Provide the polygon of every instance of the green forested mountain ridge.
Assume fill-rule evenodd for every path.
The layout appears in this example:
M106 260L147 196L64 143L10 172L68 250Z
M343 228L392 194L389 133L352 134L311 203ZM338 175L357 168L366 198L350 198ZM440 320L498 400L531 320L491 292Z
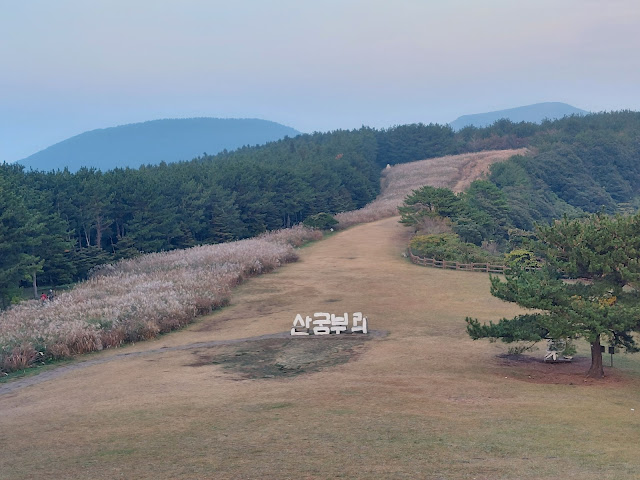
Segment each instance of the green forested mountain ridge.
M564 214L577 215L581 212L599 212L614 213L624 211L635 211L640 205L640 112L623 111L575 117L569 117L553 122L544 122L526 142L535 153L527 157L515 157L503 163L493 165L489 179L506 193L510 206L510 219L515 226L530 230L535 222L547 222Z
M585 115L590 113L586 111L561 102L546 102L531 105L502 110L483 113L464 115L449 123L455 131L470 125L477 127L485 127L489 126L498 120L505 118L515 123L523 122L539 123L546 119L552 120L561 118L572 115Z
M206 152L212 155L224 150L233 150L246 145L259 145L288 136L292 137L301 133L294 129L271 121L251 119L187 118L185 119L163 119L88 131L53 145L18 162L25 166L36 170L47 171L68 168L72 173L83 167L100 169L104 171L116 168L137 168L142 165L189 160Z
M250 237L265 231L291 225L317 212L336 212L359 208L374 198L379 190L379 167L376 162L376 140L374 131L363 129L359 131L308 135L288 138L259 147L247 147L213 156L203 156L190 161L105 171L83 168L74 174L68 170L27 172L19 165L3 164L0 168L0 297L5 306L15 292L18 284L35 275L46 284L60 284L83 278L92 266L145 252L154 252Z
M68 170L48 171L27 171L19 165L0 164L0 301L6 306L20 283L30 282L35 274L39 282L52 286L83 278L92 266L145 252L154 252L250 237L267 230L287 227L319 212L336 213L361 207L377 196L381 171L386 165L451 154L492 149L528 146L533 154L494 165L488 178L506 197L506 224L527 229L536 221L544 223L565 213L576 215L603 209L610 212L636 208L640 189L640 113L626 111L566 118L538 124L501 120L486 128L467 127L455 133L449 126L415 124L379 130L369 128L300 135L259 146L197 157L190 161L103 171L85 168L73 173ZM470 234L479 220L484 225L486 218L474 217L457 222ZM495 196L490 185L480 185L474 198L479 201L488 192Z

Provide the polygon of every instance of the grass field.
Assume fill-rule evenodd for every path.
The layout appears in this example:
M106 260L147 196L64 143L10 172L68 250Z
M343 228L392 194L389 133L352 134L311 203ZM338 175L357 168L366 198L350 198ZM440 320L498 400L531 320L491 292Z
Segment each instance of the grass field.
M337 228L342 229L358 224L382 219L398 215L397 207L403 204L404 199L415 190L425 185L448 188L458 193L468 188L472 182L481 178L488 173L491 165L495 163L504 161L515 155L529 155L529 150L525 148L519 149L497 150L469 153L426 159L387 167L382 172L380 195L372 202L361 209L339 213L334 217L339 221Z
M517 309L490 296L487 275L415 267L402 257L409 233L393 218L354 227L301 250L299 262L250 280L235 291L231 305L181 330L150 341L91 355L53 376L39 376L0 385L0 479L54 478L59 479L327 479L331 478L440 479L637 479L640 471L640 356L617 355L605 381L584 381L587 364L549 365L500 357L506 346L467 338L463 317L470 315L487 320L515 314ZM288 331L296 313L311 314L316 311L343 312L364 311L372 329L383 334L347 345L342 338L301 340L314 343L307 358L300 346L277 334Z

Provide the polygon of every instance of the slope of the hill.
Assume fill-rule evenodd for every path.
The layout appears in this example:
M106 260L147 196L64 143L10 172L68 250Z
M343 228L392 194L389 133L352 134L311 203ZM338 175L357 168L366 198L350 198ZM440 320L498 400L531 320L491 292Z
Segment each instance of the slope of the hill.
M164 119L88 131L53 145L18 162L32 169L45 171L68 168L72 172L84 167L95 167L103 171L125 167L136 168L141 165L188 160L205 153L214 154L224 150L232 150L247 145L257 145L280 139L286 136L292 137L301 133L294 129L271 121L252 119L189 118L185 119Z
M640 113L629 111L588 115L583 117L568 117L554 122L531 138L529 145L535 154L525 157L513 157L507 161L493 166L489 179L505 192L508 198L512 223L519 228L532 229L534 222L548 222L565 214L580 215L586 212L626 213L636 211L640 205L640 143L637 138L640 127Z
M483 113L464 115L451 122L450 125L454 130L459 130L470 125L480 128L489 126L498 120L505 118L515 123L526 122L539 123L546 119L552 120L561 118L572 115L584 115L590 113L586 111L561 102L546 102L536 104L508 109Z
M488 275L421 268L401 258L409 231L392 218L346 230L301 251L301 261L272 274L254 278L239 288L231 306L182 331L155 340L93 355L89 363L42 382L0 393L0 477L17 480L51 476L56 478L217 479L415 478L551 480L568 471L573 479L637 479L640 433L633 413L638 410L638 380L631 375L627 355L603 385L588 383L562 365L517 362L495 356L505 350L502 345L470 340L464 329L464 316L472 314L486 320L517 314L517 308L489 295ZM389 332L385 337L374 336L368 341L348 335L308 338L262 336L287 333L297 313L313 316L314 312L351 313L361 311L368 316L372 330ZM347 359L336 360L346 350Z
M0 313L0 374L22 369L39 361L57 358L61 351L78 354L118 345L124 341L139 341L188 323L208 309L224 305L230 287L255 270L268 270L295 257L288 244L300 245L321 233L297 227L243 242L233 242L143 256L94 270L91 282L83 282L70 292L62 293L55 302L37 305L25 303ZM382 194L366 208L338 215L341 228L354 213L358 222L397 215L397 207L411 191L424 185L453 187L455 191L462 191L492 164L517 154L526 155L526 149L494 151L436 158L389 167L383 171ZM15 348L19 345L25 352L38 349L40 357L20 356L25 361L15 362ZM163 301L145 302L146 292L160 278L162 282L154 287L155 294ZM64 323L74 323L73 335L68 335ZM95 325L95 318L109 318L108 322ZM177 270L187 268L181 275ZM89 298L91 305L83 303Z
M468 188L473 181L483 178L489 171L490 166L496 163L505 161L514 156L526 156L531 153L525 148L519 149L497 150L446 156L405 163L387 167L382 171L381 192L375 200L361 209L338 213L335 217L339 221L338 228L345 228L360 223L373 221L392 216L398 215L398 206L402 205L405 198L415 190L425 185L449 188L458 193Z

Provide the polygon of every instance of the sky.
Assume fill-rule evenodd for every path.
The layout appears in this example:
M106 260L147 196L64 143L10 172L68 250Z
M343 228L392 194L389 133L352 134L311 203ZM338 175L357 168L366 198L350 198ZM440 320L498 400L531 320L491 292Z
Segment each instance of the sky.
M162 118L214 117L225 118L258 118L275 121L305 132L358 128L363 125L380 128L409 123L448 123L459 116L551 101L564 102L589 111L640 110L640 1L631 0L321 0L0 0L0 161L14 162L83 131Z

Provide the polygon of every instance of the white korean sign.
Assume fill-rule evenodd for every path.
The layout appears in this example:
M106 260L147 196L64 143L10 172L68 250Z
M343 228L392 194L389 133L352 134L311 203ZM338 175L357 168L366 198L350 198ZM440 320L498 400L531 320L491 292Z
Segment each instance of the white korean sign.
M297 314L293 322L293 326L291 330L291 335L323 335L347 333L361 333L368 334L367 318L363 316L362 312L356 312L351 315L351 328L349 328L349 313L344 313L340 316L323 312L318 312L313 314L313 318L310 316L303 317L301 314Z

